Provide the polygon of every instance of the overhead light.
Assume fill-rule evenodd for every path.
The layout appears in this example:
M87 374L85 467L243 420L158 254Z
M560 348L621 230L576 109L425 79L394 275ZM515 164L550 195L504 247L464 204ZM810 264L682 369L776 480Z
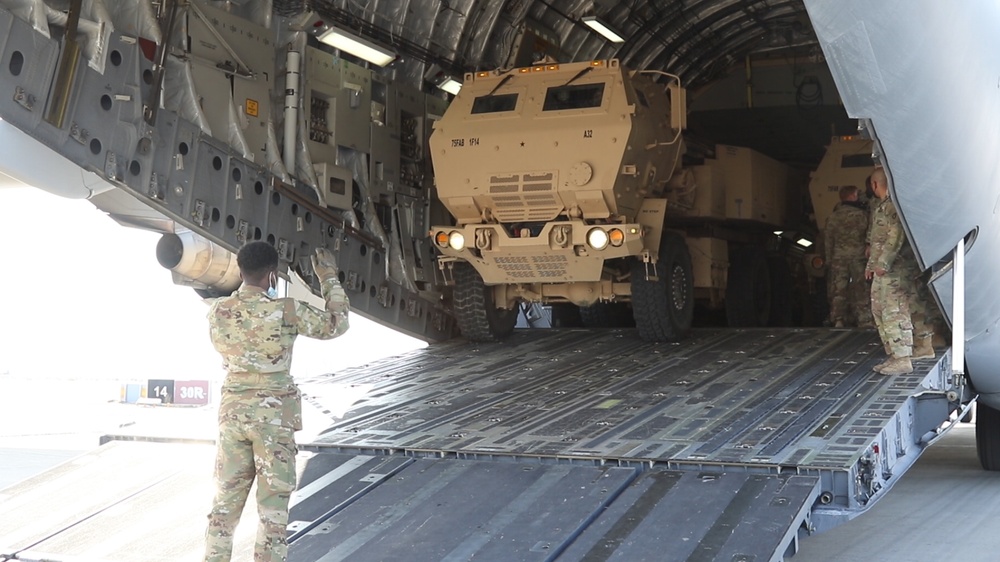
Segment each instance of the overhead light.
M783 232L784 231L778 230L777 230L773 232L776 236L781 236Z
M584 16L582 19L583 23L613 43L623 43L625 40L620 34L611 27L596 16Z
M458 95L462 87L462 83L454 79L449 77L437 86L441 89L453 95Z
M806 248L810 247L813 243L813 242L805 238L800 238L796 243L801 246L805 248Z
M396 54L388 49L368 40L335 27L332 27L317 37L319 41L340 50L351 54L374 64L383 67L395 60Z
M447 71L435 64L430 64L424 75L424 79L429 83L436 87L441 89L453 95L457 95L462 87L463 83L456 79ZM489 74L487 73L479 73L482 74Z

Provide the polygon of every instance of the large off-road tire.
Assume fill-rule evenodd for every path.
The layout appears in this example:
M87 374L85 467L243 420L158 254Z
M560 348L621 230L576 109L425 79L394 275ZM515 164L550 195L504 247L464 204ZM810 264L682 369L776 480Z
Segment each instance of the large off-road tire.
M764 250L752 247L731 247L729 252L730 262L727 278L725 302L727 320L729 327L760 327L768 325L772 307L772 288L770 270Z
M976 443L978 456L983 469L989 471L1000 471L1000 411L979 402L976 406Z
M482 278L471 264L461 262L454 265L454 276L456 284L453 295L454 299L454 312L456 321L463 336L469 340L477 342L490 342L501 341L512 333L518 317L518 308L502 309L495 306L492 289L485 285Z
M771 287L770 298L770 309L767 326L772 327L786 327L792 325L794 294L792 274L787 260L780 256L768 256L767 261Z
M685 240L677 234L666 232L661 241L658 261L654 264L647 264L638 259L633 260L631 266L631 282L633 315L640 337L646 341L678 341L690 328L692 323L694 302L691 258ZM655 274L656 280L646 279L647 266Z
M599 302L592 305L579 307L579 313L583 326L590 328L616 328L629 327L634 325L631 312L628 308L625 303L613 302Z

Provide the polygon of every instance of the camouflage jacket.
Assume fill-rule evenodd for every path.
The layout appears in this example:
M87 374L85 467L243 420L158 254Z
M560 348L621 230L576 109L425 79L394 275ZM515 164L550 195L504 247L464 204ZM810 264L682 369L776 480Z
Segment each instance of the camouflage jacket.
M318 309L306 303L289 298L270 299L262 289L245 285L231 296L214 300L208 315L212 343L222 356L227 373L222 389L220 420L256 421L301 429L301 401L299 392L290 375L294 339L299 335L320 339L332 339L346 332L349 326L346 307L330 306L332 294L338 292L342 299L343 292L335 278L324 281L321 288L329 309L337 312Z
M868 228L868 214L860 203L852 202L841 202L835 207L834 211L827 220L825 227L825 254L827 261L842 260L864 260Z
M897 212L892 201L887 198L878 204L874 211L870 240L871 244L871 250L866 269L872 271L883 269L891 273L903 274L912 269L915 274L916 262L915 257L907 239Z

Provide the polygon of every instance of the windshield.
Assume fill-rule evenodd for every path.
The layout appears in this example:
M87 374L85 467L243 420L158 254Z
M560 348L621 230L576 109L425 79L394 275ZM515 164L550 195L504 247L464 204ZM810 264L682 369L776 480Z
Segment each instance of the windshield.
M552 87L547 90L543 107L543 111L551 111L600 107L602 103L605 84L601 83Z
M510 111L515 109L518 97L517 93L507 94L479 96L473 102L471 114L485 114Z

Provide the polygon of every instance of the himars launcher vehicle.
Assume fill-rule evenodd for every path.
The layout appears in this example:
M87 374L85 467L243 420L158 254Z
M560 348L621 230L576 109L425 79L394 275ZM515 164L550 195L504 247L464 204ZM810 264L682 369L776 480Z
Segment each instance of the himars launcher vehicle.
M584 307L615 300L633 301L637 324L641 333L649 339L675 339L690 326L693 303L692 264L682 237L664 230L667 186L683 154L683 90L676 87L670 100L661 85L621 67L617 60L562 64L544 64L501 72L482 72L466 76L465 86L436 125L430 144L440 199L455 219L457 227L434 226L431 234L444 257L438 260L455 281L455 316L464 335L473 339L504 338L513 329L520 301L568 302Z
M454 314L463 335L474 340L501 340L513 330L520 302L567 303L580 306L585 320L606 305L629 303L641 338L651 341L677 340L690 326L696 297L717 308L725 300L730 326L780 325L788 322L790 272L782 257L766 253L777 229L783 228L790 175L789 168L747 148L718 145L716 157L694 166L683 166L686 93L676 76L666 75L667 86L652 79L665 73L629 70L614 59L565 64L545 63L522 68L466 74L465 85L436 126L429 142L439 197L456 224L434 226L430 232L440 253L439 266L454 286Z

